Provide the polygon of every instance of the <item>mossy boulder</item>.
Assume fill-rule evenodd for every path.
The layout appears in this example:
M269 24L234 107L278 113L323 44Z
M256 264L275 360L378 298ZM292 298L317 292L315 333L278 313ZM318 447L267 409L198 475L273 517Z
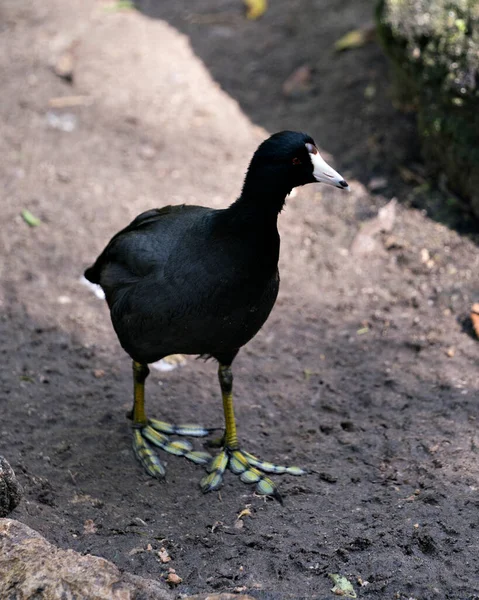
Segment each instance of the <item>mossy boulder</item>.
M468 202L475 215L479 218L479 0L380 0L377 6L376 16L379 39L392 63L393 81L396 98L400 103L414 106L417 112L424 159L434 176L446 175L448 187Z

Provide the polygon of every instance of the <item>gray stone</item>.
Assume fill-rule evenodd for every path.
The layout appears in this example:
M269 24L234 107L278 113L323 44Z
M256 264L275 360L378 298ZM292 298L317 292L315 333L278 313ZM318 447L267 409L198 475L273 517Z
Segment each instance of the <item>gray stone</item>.
M10 519L0 519L0 599L5 600L15 600L23 598L41 598L47 600L174 600L174 594L165 588L165 584L120 572L114 564L104 559L90 555L82 555L72 550L63 550L51 544L38 533L20 522Z
M23 494L22 489L16 478L14 471L4 457L0 455L0 517L6 517L19 503Z

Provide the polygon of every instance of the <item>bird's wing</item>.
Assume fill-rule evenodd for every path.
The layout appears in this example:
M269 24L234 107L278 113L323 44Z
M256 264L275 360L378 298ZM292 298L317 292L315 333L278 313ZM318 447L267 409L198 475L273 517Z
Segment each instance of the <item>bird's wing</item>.
M93 283L102 285L102 273L105 266L115 264L119 265L130 262L129 258L134 254L127 248L132 242L135 234L140 233L148 228L153 227L163 221L165 217L187 213L199 208L199 207L185 205L175 206L168 205L162 208L152 209L144 212L139 215L126 227L114 235L103 251L92 266L85 271L85 277Z

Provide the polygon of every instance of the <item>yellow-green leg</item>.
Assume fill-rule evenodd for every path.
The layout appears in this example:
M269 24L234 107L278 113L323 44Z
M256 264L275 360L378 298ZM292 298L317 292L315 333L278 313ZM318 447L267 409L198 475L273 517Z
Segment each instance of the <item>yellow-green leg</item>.
M194 451L190 442L183 440L170 440L169 435L201 437L209 434L210 430L203 427L192 425L175 425L162 421L147 418L145 408L145 382L149 372L149 366L133 361L134 401L131 416L133 423L133 447L135 455L148 473L154 477L161 478L165 477L165 468L150 445L153 444L171 454L184 457L198 464L207 464L211 459L210 453L199 451Z
M257 493L272 496L281 502L281 497L275 484L263 473L269 473L297 475L304 475L306 471L297 467L286 467L263 461L247 452L241 450L239 446L233 404L233 378L230 365L219 364L218 375L222 394L225 423L225 431L222 441L223 449L209 464L207 468L208 474L200 482L202 490L206 492L218 489L222 484L224 472L228 466L233 473L240 475L240 480L246 483L255 483Z

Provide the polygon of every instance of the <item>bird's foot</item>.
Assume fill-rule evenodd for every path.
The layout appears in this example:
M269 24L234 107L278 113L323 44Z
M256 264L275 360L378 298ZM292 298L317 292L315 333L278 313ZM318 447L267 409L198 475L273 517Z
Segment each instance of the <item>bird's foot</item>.
M297 476L302 475L308 472L296 466L282 466L263 461L243 450L230 448L226 445L223 450L214 458L210 461L207 467L208 474L201 480L200 485L203 492L207 492L216 490L221 486L224 473L227 467L234 473L239 475L241 481L248 484L256 484L256 492L261 495L265 495L274 497L282 504L282 499L274 482L264 473L279 474L288 474Z
M170 440L170 435L201 437L208 435L212 430L197 425L175 425L154 419L149 419L147 424L142 427L134 426L133 435L133 447L135 455L148 473L154 477L163 479L166 469L151 446L152 444L171 454L184 457L196 464L207 464L213 459L208 452L194 450L192 444L185 440Z

